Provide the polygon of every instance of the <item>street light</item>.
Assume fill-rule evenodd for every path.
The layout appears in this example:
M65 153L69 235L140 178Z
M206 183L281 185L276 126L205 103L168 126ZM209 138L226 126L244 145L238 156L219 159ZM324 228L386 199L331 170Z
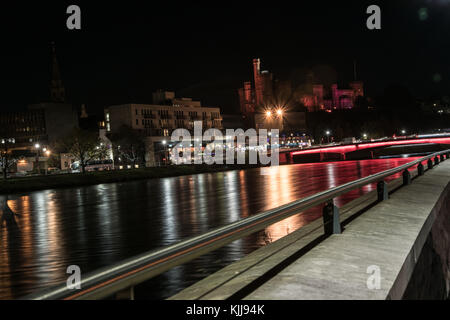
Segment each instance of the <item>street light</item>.
M166 140L163 140L162 143L164 147L164 164L167 165L167 155L166 142L167 144Z
M271 116L272 112L270 111L266 111L266 116L269 117Z
M40 145L41 144L37 143L34 145L36 149L36 158L35 156L36 169L37 173L40 173L39 157L39 153Z
M328 130L325 132L327 136L327 140L329 144L330 142L330 141L329 137L331 132Z
M277 113L280 117L283 113L284 112L280 109L279 110L278 108Z
M406 133L406 130L402 130L401 133L404 134Z

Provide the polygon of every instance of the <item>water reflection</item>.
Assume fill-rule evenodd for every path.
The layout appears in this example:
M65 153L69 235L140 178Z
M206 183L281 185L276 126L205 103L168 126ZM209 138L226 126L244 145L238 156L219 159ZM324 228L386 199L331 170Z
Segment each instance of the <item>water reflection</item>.
M384 159L283 166L270 170L271 174L261 175L261 169L235 171L123 183L105 184L79 188L40 191L22 195L11 195L7 201L9 208L17 214L12 222L4 221L0 229L0 298L16 298L33 291L65 280L67 266L73 264L79 265L84 273L131 256L166 245L315 193L413 160L411 159ZM197 259L193 262L173 269L142 286L141 294L148 298L164 298L259 247L285 236L321 216L321 208L317 207L286 219L267 228L263 231L234 242L223 248ZM341 206L351 200L374 189L376 185L368 185L361 189L350 192L337 199L337 205Z

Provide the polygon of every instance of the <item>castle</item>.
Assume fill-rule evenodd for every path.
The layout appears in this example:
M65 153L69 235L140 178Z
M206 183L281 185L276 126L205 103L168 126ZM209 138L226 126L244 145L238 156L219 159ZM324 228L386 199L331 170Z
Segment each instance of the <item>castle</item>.
M262 71L260 59L258 58L253 60L253 83L250 81L245 81L243 87L238 90L240 102L240 110L246 120L251 121L255 113L262 113L268 108L280 108L289 110L296 105L301 105L307 108L309 112L319 111L321 110L330 112L334 110L343 109L350 109L354 107L358 98L364 96L364 92L363 83L359 81L354 81L349 84L349 88L343 89L338 88L337 84L332 84L330 89L325 88L323 84L317 84L312 81L301 88L293 88L291 81L276 81L272 73L268 71Z

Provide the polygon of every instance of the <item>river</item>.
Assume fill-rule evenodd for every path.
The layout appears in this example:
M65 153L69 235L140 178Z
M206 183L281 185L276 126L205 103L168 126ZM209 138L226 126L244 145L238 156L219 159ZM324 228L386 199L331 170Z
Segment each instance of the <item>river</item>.
M0 229L0 299L13 299L67 280L66 268L70 265L78 265L83 273L159 247L165 246L186 238L341 184L412 161L412 158L387 159L288 165L277 167L270 175L261 175L261 169L242 170L149 180L40 191L8 196L8 205L17 215L14 221L4 221ZM321 217L321 207L288 218L267 228L263 231L246 237L182 266L176 267L136 288L136 297L143 299L160 299L168 297L250 252L296 230L311 221ZM338 198L337 205L341 206L360 195L375 189L376 185L368 185L362 189L353 191Z

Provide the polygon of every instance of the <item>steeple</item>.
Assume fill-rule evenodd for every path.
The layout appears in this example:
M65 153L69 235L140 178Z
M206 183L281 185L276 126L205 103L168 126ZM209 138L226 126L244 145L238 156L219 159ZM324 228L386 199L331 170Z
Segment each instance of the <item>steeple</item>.
M51 101L53 102L57 102L61 103L65 102L65 89L64 89L60 75L59 66L57 61L56 54L55 44L56 43L52 42L52 77L51 81L50 90Z

